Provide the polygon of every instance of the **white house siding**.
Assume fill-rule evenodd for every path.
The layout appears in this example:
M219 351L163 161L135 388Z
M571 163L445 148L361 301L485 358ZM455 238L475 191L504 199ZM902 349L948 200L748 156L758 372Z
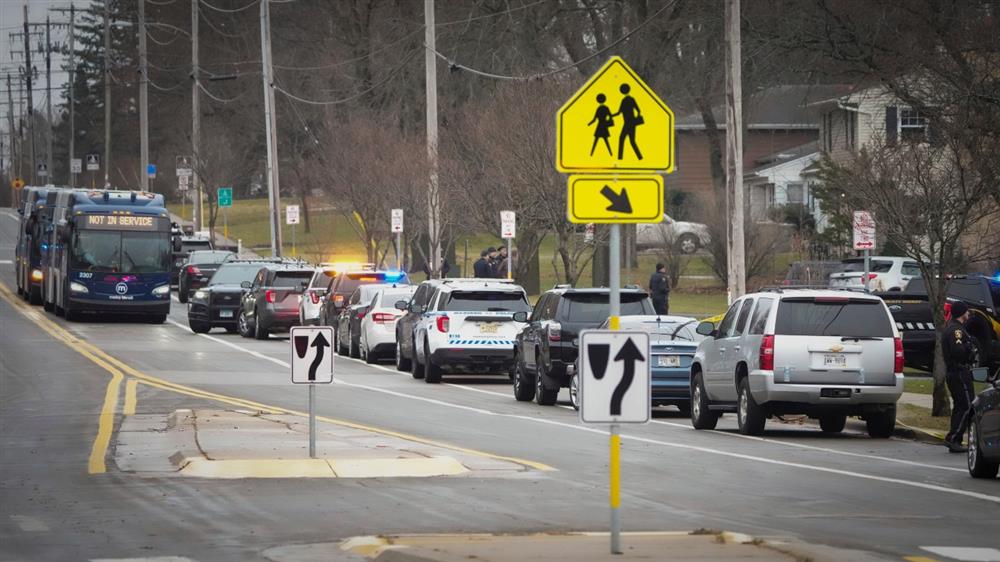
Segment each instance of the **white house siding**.
M802 171L820 158L820 153L816 152L802 157L759 170L746 180L750 197L751 215L754 220L763 220L767 218L767 212L770 208L784 205L789 203L789 187L797 184L802 186L802 203L808 206L818 220L818 208L813 201L807 180L801 176Z

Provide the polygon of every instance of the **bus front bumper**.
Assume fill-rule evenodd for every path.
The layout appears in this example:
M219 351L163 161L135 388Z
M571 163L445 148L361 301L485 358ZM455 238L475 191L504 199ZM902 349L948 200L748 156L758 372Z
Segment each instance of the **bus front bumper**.
M112 314L169 314L170 308L170 299L159 301L118 301L99 299L87 299L69 296L68 299L69 305L74 311L87 312L104 312Z

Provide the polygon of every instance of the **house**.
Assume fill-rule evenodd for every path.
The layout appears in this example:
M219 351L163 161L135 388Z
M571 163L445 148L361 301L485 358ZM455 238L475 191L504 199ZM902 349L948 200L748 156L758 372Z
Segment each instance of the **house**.
M793 206L801 213L810 215L816 219L819 212L816 200L812 196L809 181L803 177L803 172L821 158L818 141L813 141L805 144L762 157L756 161L758 167L751 170L744 175L744 186L746 190L749 206L750 218L755 221L778 220L771 211L786 206Z

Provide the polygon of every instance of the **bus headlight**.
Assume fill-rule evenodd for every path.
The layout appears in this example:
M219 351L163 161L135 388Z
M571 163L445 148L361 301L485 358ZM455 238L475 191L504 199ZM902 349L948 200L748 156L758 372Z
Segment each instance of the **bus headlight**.
M31 280L34 281L38 282L42 281L43 277L43 273L42 271L37 269L33 269L31 273Z
M193 296L196 299L202 300L206 298L207 296L207 292L203 290L199 289L200 290L196 290Z
M163 285L156 287L152 290L152 294L156 296L164 296L169 294L170 289L169 285Z
M70 282L69 287L70 291L76 293L89 293L89 289L84 285L80 283L76 282Z

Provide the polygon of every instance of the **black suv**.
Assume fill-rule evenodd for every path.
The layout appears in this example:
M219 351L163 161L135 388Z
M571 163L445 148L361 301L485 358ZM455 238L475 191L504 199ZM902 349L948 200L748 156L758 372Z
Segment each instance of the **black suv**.
M231 333L236 332L242 296L247 289L242 284L251 282L264 266L283 263L280 259L231 259L220 265L208 281L207 285L192 292L188 305L188 319L190 328L196 333L205 333L215 327L223 327Z
M190 252L184 265L180 269L178 283L178 300L182 303L186 303L192 293L206 284L222 262L235 257L235 253L224 250L198 250Z
M569 387L578 350L578 334L584 329L600 327L608 317L610 291L606 288L575 289L567 286L557 286L541 295L529 318L514 316L514 321L527 321L528 325L518 334L515 344L514 394L518 401L536 400L540 405L552 405L556 401L560 388ZM646 315L656 314L647 293L640 289L621 289L621 316Z
M243 294L238 319L238 330L243 337L252 337L256 339L268 339L271 330L286 330L298 324L300 300L314 272L314 268L304 262L285 262L278 264L268 265L260 269L252 282L247 281L242 284L248 290Z

